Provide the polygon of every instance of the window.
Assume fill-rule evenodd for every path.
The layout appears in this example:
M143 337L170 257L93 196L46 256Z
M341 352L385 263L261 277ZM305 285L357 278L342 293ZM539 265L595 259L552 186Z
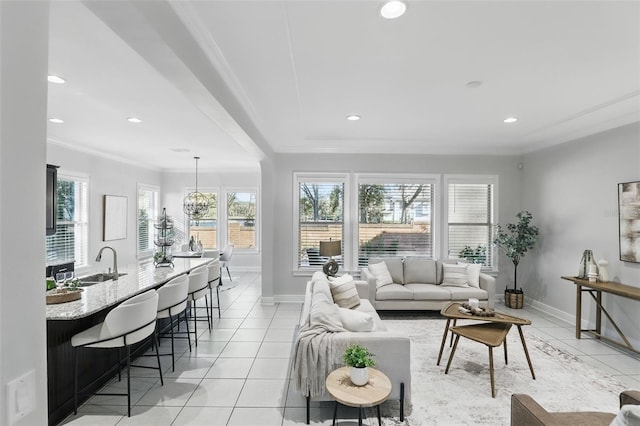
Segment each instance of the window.
M154 239L155 232L154 225L159 215L158 206L158 187L139 185L138 190L138 222L137 226L138 234L138 238L137 251L139 256L150 255L155 250Z
M201 241L204 249L214 249L218 248L217 239L217 192L209 191L201 191L207 198L209 202L209 209L207 214L205 214L203 218L197 221L189 219L189 237L185 243L189 243L188 242L192 236L197 241Z
M494 210L495 179L488 177L480 177L476 178L448 178L447 183L447 218L448 258L462 258L473 263L480 263L487 267L493 267L493 253L492 246L494 223L495 223Z
M404 256L425 256L433 258L434 254L433 214L434 208L434 184L431 180L417 179L398 179L392 183L383 178L361 178L358 185L358 266L367 266L369 257Z
M317 178L297 176L296 181L296 215L298 219L297 245L298 249L297 268L303 268L307 267L318 268L327 260L319 256L319 241L341 240L343 244L342 250L344 254L344 202L345 182L344 177L333 179L329 177ZM342 266L342 256L334 258Z
M228 243L233 244L236 249L254 249L257 247L256 242L256 191L249 192L227 192L227 237Z
M46 263L51 264L56 263L75 262L75 269L88 265L88 190L89 182L87 177L75 176L59 173L57 183L57 193L56 206L57 220L56 233L46 237Z

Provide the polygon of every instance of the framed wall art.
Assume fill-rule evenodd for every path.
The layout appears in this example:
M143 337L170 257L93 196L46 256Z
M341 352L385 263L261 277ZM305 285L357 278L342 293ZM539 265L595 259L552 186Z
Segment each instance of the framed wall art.
M104 208L103 221L104 225L103 230L103 241L109 241L113 240L126 239L127 235L127 197L125 196L104 195Z
M619 214L619 238L620 260L630 262L640 263L640 181L633 182L619 183L618 188Z

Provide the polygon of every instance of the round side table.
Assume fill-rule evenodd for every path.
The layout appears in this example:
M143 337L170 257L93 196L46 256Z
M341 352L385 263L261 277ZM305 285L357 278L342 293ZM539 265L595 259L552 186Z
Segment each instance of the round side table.
M342 367L331 372L326 379L326 388L328 392L335 400L333 420L333 425L335 426L337 414L338 403L359 409L358 420L358 424L362 426L363 408L376 406L379 424L381 425L380 404L388 398L392 389L392 385L388 377L383 373L373 368L369 367L369 380L367 384L363 386L356 386L351 382L349 374L349 367Z

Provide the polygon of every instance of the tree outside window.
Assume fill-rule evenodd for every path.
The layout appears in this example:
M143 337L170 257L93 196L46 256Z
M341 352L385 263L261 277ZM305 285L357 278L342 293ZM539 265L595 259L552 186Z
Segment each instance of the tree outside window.
M256 199L256 192L227 192L227 228L228 242L234 245L236 249L252 249L256 248L256 210L257 206Z
M298 182L299 212L299 223L298 236L299 246L298 267L320 267L326 260L319 257L319 241L339 240L343 241L344 215L344 182L320 182L308 181L306 182ZM342 265L342 257L337 257L336 261Z
M195 220L189 220L189 237L185 243L186 244L192 236L195 241L201 241L204 249L217 249L217 193L211 192L207 192L201 191L207 198L209 209L207 213L200 219L196 222Z
M367 266L369 257L409 256L414 255L433 257L433 237L431 223L433 200L433 185L428 183L362 183L358 186L359 214L359 220L358 263L360 267Z

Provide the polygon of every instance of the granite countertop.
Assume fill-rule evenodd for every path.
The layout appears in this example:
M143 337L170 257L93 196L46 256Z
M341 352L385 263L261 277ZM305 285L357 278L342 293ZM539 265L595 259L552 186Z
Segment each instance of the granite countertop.
M174 259L174 267L155 267L152 261L148 260L138 263L137 270L121 271L128 273L117 280L111 280L84 287L81 299L66 303L46 305L46 320L72 320L85 317L117 304L149 289L157 287L164 283L201 265L210 263L213 258L186 258L184 259Z

